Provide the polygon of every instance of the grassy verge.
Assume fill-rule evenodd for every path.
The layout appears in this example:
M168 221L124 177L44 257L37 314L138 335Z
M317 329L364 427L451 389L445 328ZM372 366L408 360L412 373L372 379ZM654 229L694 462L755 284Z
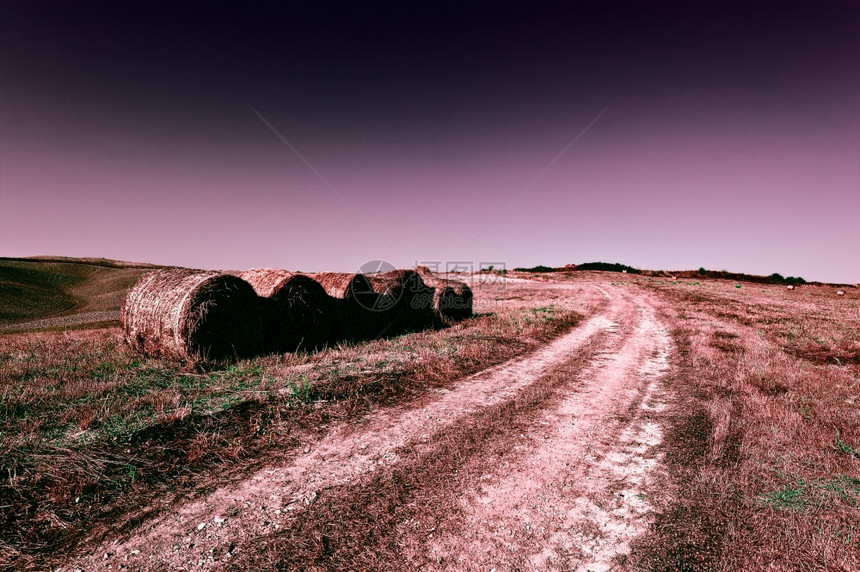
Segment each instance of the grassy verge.
M666 457L670 470L670 490L650 537L636 548L637 567L648 570L860 570L860 425L857 405L860 400L860 307L857 300L837 299L827 288L809 288L800 294L776 287L722 283L660 283L648 282L670 301L667 319L673 322L678 349L672 381L681 397L666 442Z
M203 372L184 369L172 362L140 358L125 348L116 329L0 336L0 390L3 394L0 428L0 562L19 568L38 568L51 553L110 532L120 532L159 508L151 502L157 497L163 507L174 496L220 484L234 471L247 471L274 455L288 455L309 435L323 433L331 422L358 417L374 405L406 404L431 387L444 387L458 378L529 351L570 328L579 316L568 309L524 308L477 316L455 327L351 346L336 347L313 355L285 355L248 360L223 368Z

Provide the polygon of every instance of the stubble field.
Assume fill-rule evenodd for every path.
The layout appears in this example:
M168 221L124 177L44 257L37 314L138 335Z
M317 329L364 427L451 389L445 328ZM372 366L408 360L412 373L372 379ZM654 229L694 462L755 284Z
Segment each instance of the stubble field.
M475 276L476 316L449 328L330 348L313 354L267 356L204 370L135 355L123 344L118 327L14 333L0 335L0 560L7 569L404 570L860 570L860 296L855 288L840 298L827 286L786 287L707 279L674 280L618 273L575 272Z

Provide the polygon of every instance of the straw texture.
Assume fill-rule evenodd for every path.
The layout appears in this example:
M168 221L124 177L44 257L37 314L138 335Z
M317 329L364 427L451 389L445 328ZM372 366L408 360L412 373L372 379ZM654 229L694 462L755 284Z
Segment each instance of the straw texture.
M343 320L336 303L340 300L330 296L320 283L308 276L283 270L263 268L245 271L239 276L249 282L260 297L265 338L265 351L270 352L290 352L302 349L315 349L332 343L340 337L343 329Z
M436 277L426 266L419 266L415 269L427 286L433 289L433 308L439 317L447 321L459 321L470 317L473 312L473 293L470 287L464 282Z
M426 285L419 274L412 270L395 270L384 273L369 275L370 282L376 292L380 297L377 302L378 306L379 319L386 334L394 334L425 329L434 325L434 316L432 307L433 295L433 290Z
M206 272L183 269L165 269L145 274L128 293L121 315L121 323L125 338L131 347L145 354L194 361L231 359L255 355L262 350L263 337L257 296L250 284L237 277L216 272Z

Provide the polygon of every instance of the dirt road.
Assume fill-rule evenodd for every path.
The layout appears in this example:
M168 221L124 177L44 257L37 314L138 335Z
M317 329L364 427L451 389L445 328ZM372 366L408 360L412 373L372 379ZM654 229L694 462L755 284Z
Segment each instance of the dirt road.
M667 372L673 343L658 315L659 301L645 290L591 286L604 299L580 325L530 355L478 373L430 395L419 404L377 410L360 422L334 426L320 441L309 443L285 464L271 466L202 497L182 503L119 539L110 539L63 566L62 570L126 569L130 570L303 569L542 570L622 570L631 540L648 527L652 486L662 464L655 447L662 440L661 415L670 399L660 380Z

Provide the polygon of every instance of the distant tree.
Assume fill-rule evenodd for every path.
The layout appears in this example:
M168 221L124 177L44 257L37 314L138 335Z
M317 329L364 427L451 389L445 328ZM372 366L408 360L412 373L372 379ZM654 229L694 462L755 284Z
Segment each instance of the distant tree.
M706 275L707 272L705 268L704 267L700 267L698 270L698 273L703 276Z
M770 277L771 281L778 284L782 284L786 282L786 278L784 278L781 274L777 273L773 273Z
M640 274L639 270L630 266L617 263L593 262L586 263L577 265L576 270L595 270L619 272L626 271L631 274Z
M534 267L528 268L520 267L513 269L517 271L528 272L553 272L557 270L555 268L549 267L543 265L539 265Z

